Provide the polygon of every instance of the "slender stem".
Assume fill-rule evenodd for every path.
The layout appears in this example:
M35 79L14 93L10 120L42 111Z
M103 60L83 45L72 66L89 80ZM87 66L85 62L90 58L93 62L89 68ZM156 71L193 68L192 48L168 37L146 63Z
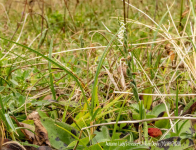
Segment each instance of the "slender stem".
M76 149L79 143L79 140L78 140L73 150L77 150ZM80 131L79 139L80 139L82 134L83 130Z
M124 23L126 26L126 11L125 4L125 0L123 0L123 4L124 16Z
M157 118L145 119L141 120L127 121L118 121L118 124L129 123L138 123L151 121L155 121L167 119L174 119L189 120L196 120L196 117L186 117L180 116L182 117L161 117ZM116 122L108 122L110 123L105 123L97 124L90 126L82 128L81 130L89 129L89 128L108 125L116 124Z
M179 22L178 29L179 34L182 29L181 30L182 23L181 25L182 21L183 17L182 18L183 8L184 0L181 0L181 3L180 16Z
M26 9L27 1L28 0L25 0L25 4L24 9L22 13L22 15L20 20L21 21L17 23L17 27L15 31L10 40L12 41L14 37L20 26L20 24L22 21L24 17ZM9 46L10 42L9 42L7 46Z

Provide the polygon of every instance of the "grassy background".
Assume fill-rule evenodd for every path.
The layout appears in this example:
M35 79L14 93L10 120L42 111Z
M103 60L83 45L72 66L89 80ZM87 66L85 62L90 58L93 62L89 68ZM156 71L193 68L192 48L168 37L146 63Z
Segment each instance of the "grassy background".
M134 1L129 1L134 7L126 5L126 35L123 40L124 46L118 40L118 36L114 36L119 32L120 22L124 22L123 18L124 14L123 2L119 0L91 0L59 1L55 0L41 1L23 1L1 0L0 11L0 37L10 40L1 39L0 63L1 67L0 89L2 101L2 105L7 113L14 116L21 122L26 119L25 114L29 114L33 111L44 111L53 119L65 122L79 129L94 124L120 120L145 119L149 117L149 112L157 118L158 114L154 114L153 109L163 104L168 107L161 110L168 112L166 116L175 115L177 116L184 107L196 97L189 93L195 93L195 81L196 77L195 66L195 48L191 45L195 42L194 35L195 24L193 8L194 5L188 1L172 1L160 0L152 1L148 0ZM125 128L116 126L109 126L114 136L116 130L126 133L128 131L133 133L135 141L140 135L140 127L133 127L133 125ZM158 94L158 96L145 96L139 95L144 104L137 101L137 92L141 93ZM165 96L161 94L189 94L185 96ZM118 93L128 91L134 93L131 95L123 95ZM8 40L15 41L22 45L16 45ZM148 130L144 129L144 138L148 139L145 134ZM172 122L165 128L171 129ZM176 135L180 134L177 128ZM27 50L27 46L33 50ZM140 113L140 118L136 115ZM149 15L154 21L150 20ZM46 102L42 100L51 100ZM133 88L132 82L135 83ZM80 123L83 118L84 122ZM139 11L133 7L140 9ZM107 47L110 42L112 44ZM56 100L55 104L52 100ZM44 55L50 59L45 58Z

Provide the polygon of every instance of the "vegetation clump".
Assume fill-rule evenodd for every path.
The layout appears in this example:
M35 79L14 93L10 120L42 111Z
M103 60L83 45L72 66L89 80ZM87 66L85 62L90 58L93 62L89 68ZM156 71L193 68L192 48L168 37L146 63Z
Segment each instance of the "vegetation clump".
M80 0L71 1L67 0L25 0L21 1L1 0L0 33L0 113L0 150L49 150L54 149L59 150L108 149L149 149L153 150L166 149L195 149L196 129L195 118L196 104L196 51L195 44L196 24L195 5L194 1L186 0L168 2L161 0L151 1L143 0L139 1L119 0L96 1Z

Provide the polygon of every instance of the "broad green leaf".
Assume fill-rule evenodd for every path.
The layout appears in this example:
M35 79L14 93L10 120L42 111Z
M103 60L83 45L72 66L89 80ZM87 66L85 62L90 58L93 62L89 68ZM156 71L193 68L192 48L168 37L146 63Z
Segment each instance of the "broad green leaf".
M42 118L41 121L42 124L46 129L48 133L49 140L52 146L53 147L57 149L62 149L62 150L66 149L67 145L68 145L72 142L75 141L75 138L73 137L68 133L64 130L58 127L59 126L67 130L72 133L78 137L78 131L73 127L65 123L52 120L51 118Z
M155 126L159 128L169 128L169 123L170 125L169 120L170 119L163 119L165 120L161 120L155 121ZM167 113L165 111L162 117L168 117Z
M139 114L139 107L138 103L134 103L133 105L132 103L130 107L135 110L133 111L137 111Z
M193 134L189 133L184 132L186 133L181 133L180 136L180 138L185 139L189 138L189 139L193 138Z
M30 102L33 104L31 105L41 106L45 106L49 105L54 101L44 100L40 100L38 101L34 101Z
M121 125L120 123L120 130L122 130L122 128L126 126L126 123L122 123Z
M191 134L195 133L194 128L193 130L191 120L182 120L178 122L179 132L179 134L184 133Z
M34 125L34 121L32 120L26 120L22 121L22 123L29 124L30 125Z
M40 117L43 118L50 118L46 115L47 114L42 111L38 111Z
M140 114L138 113L133 113L132 116L133 119L136 120L140 120Z
M120 139L120 135L123 133L120 133L116 132L114 136L113 134L113 139L116 140Z
M18 99L19 106L20 106L25 103L25 99L26 99L24 96L20 95Z
M10 79L10 81L14 84L18 86L19 85L18 82L13 79Z
M162 112L166 111L165 105L162 103L158 105L153 108L152 111L147 114L151 114L157 116ZM170 110L170 104L168 103L166 103L169 110Z
M102 126L101 128L101 132L96 131L93 133L97 135L93 138L92 143L94 144L102 142L109 141L111 140L111 137L110 137L108 128L106 126Z
M13 131L17 133L14 125L12 120L8 114L5 114L5 116L6 120L9 125L9 126L12 130Z
M152 102L152 95L143 95L144 107L149 110L151 108ZM152 94L152 89L150 88L146 89L143 91L145 93Z
M133 113L132 116L133 119L136 120L140 120L140 114L136 113ZM156 118L156 116L151 114L146 114L146 119L155 118ZM149 123L153 121L148 121L148 123Z
M0 86L0 92L1 92L6 88L4 86Z

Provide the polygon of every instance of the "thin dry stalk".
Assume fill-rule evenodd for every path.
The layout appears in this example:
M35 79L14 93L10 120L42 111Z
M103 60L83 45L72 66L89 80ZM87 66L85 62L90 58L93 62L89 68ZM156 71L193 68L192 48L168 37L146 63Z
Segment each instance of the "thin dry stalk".
M168 119L172 120L173 119L188 120L196 120L196 117L185 117L181 116L181 117L179 116L177 117L161 117L157 118L145 119L141 120L127 121L119 121L118 124L124 124L124 123L126 124L127 123L129 124L134 123L132 124L137 123L141 123L151 121L155 121ZM109 125L116 124L116 122L108 122L110 123L105 123L97 124L90 126L82 128L81 130L84 130L94 127Z
M108 69L104 66L103 66L105 69L112 83L114 84L115 88L119 90L118 86L115 81L113 77L113 74L110 73Z
M26 14L25 17L21 31L19 36L17 40L16 39L16 43L20 40L21 34L22 36L23 31L26 21L26 20L28 16L28 14ZM14 48L16 44L14 44L11 48L0 60L1 61L2 60L9 54L12 49L14 49Z
M169 96L167 97L172 96L176 96L176 94L156 94L142 93L138 93L138 95L144 95L157 96ZM194 93L190 94L178 94L179 97L184 97L191 96L195 96L196 94ZM133 93L128 92L114 91L114 93L119 94L128 94L133 95Z
M52 55L60 54L70 52L85 50L94 49L102 49L108 47L106 46L97 46L93 47L94 46L90 47L80 48L75 49L71 49L63 51L52 53ZM166 39L162 40L159 40L150 42L138 43L128 44L128 46L136 46L147 45L152 44L159 43L171 40L171 39ZM8 64L4 66L1 67L8 67L12 65L14 65L25 62L32 60L34 60L42 57L40 56L32 58L31 58L24 61L17 62L12 64ZM194 37L192 36L186 36L182 37L172 38L173 41L174 40L182 39L185 38L183 39L190 37ZM12 57L10 58L7 59L10 60L15 58L17 57ZM124 45L118 45L118 47L122 47ZM113 47L116 47L114 44ZM49 54L45 55L45 56L49 56L47 55ZM36 39L37 38L33 39L36 40ZM39 35L40 37L40 34Z
M21 21L17 23L17 26L15 31L10 40L12 41L15 35L18 30L23 19L26 12L27 0L23 0L25 1L24 11L23 9L22 15L20 20ZM10 42L9 42L7 46L9 46Z
M64 1L65 5L68 12L72 21L75 31L76 33L77 31L73 17L70 11L68 6L68 2L65 0Z
M17 146L21 148L19 149L26 150L26 148L19 143L15 141L8 141L10 142L5 142L7 143L2 144L2 146L10 144L10 145L14 144L12 145L17 145Z

